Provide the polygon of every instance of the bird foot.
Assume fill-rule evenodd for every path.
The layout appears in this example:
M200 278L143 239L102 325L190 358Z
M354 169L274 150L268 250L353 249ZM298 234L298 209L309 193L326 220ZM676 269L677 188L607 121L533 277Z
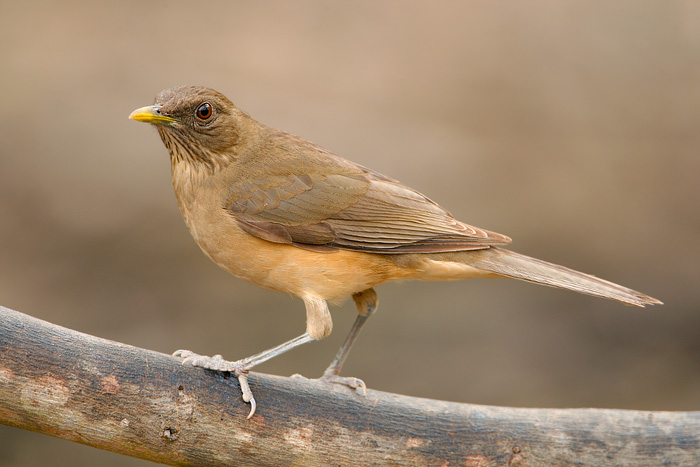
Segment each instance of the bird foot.
M246 418L249 419L253 416L256 410L256 402L248 383L248 372L251 367L241 360L237 361L225 361L221 355L215 355L212 357L200 355L188 350L178 350L172 354L183 359L182 364L190 364L197 367L218 371L234 373L239 381L243 401L251 405L250 412Z
M323 383L336 384L346 386L360 393L363 397L366 396L367 390L366 385L363 380L355 377L345 377L332 373L327 372L319 378L307 378L299 374L293 374L291 378L301 378L313 381L318 381Z
M344 385L362 394L363 397L366 397L367 393L367 389L366 385L363 380L355 377L345 377L332 373L325 373L318 379L321 381L327 383Z

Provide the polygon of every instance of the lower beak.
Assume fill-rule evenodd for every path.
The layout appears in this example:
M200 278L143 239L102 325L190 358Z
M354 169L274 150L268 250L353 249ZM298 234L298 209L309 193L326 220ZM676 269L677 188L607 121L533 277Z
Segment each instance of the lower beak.
M129 118L137 121L154 124L169 125L177 121L176 119L162 114L161 112L162 106L156 105L139 108L133 111L129 116Z

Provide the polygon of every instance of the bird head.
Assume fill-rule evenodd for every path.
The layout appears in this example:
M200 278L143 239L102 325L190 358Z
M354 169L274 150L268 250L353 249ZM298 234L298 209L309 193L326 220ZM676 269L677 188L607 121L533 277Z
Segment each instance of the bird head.
M221 163L235 156L237 144L243 131L248 129L247 121L252 119L239 109L222 94L210 88L195 86L181 86L161 91L157 96L153 105L140 108L133 111L128 118L138 121L153 124L157 129L174 162L204 163L208 165Z

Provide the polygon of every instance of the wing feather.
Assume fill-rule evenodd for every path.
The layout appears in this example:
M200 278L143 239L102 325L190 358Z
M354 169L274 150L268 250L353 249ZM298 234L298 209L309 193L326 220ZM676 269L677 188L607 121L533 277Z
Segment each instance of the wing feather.
M290 244L318 251L346 249L377 253L439 252L478 249L509 243L508 237L459 222L444 209L426 197L394 180L334 156L322 149L312 145L292 157L283 158L267 170L254 170L247 172L261 174L255 177L240 178L231 183L226 207L246 232L269 241Z

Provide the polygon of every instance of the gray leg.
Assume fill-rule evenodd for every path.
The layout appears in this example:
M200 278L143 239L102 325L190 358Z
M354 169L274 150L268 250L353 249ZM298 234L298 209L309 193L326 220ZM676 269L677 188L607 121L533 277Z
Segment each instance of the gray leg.
M210 357L197 354L188 350L177 350L174 355L184 358L183 363L189 363L195 366L214 370L234 373L239 380L243 401L251 403L251 410L247 418L252 418L256 408L256 402L248 384L248 371L255 366L308 342L321 339L330 334L332 327L332 322L326 301L322 298L314 295L309 295L301 297L305 303L307 318L307 332L295 338L270 349L246 358L232 362L224 360L220 354Z
M377 308L378 300L376 292L372 289L368 289L352 296L358 310L358 316L344 342L329 366L325 371L321 379L328 382L343 384L355 389L361 388L363 392L366 396L366 385L362 380L352 377L343 377L339 376L342 366L345 361L350 350L366 321Z
M225 361L220 354L212 357L204 356L195 353L188 350L179 350L172 354L183 358L183 363L189 363L195 366L223 372L230 372L236 375L239 381L241 388L243 400L251 404L251 409L247 419L251 418L255 412L256 407L256 403L248 384L248 371L255 366L290 350L296 347L313 340L308 334L308 332L277 346L254 355L237 361Z

